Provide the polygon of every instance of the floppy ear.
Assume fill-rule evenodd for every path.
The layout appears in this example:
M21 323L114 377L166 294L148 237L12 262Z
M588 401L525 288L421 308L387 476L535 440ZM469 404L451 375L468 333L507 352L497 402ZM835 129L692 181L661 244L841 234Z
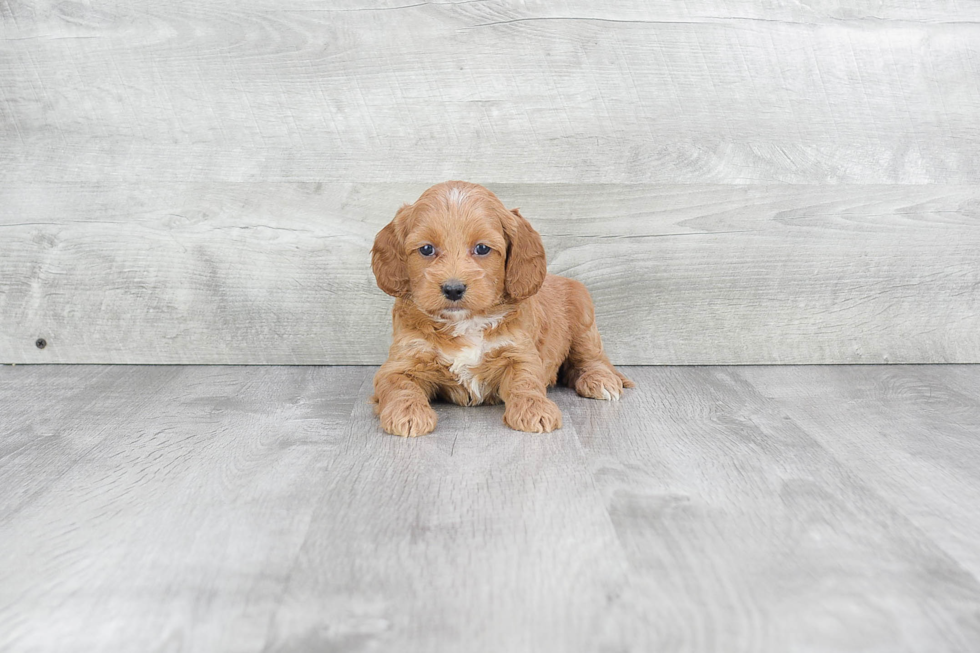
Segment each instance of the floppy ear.
M547 272L545 251L539 234L519 212L518 209L512 209L510 219L505 220L503 226L508 241L505 278L505 291L508 296L519 301L535 294L544 282Z
M404 248L402 240L397 231L396 224L397 219L407 207L402 207L396 214L395 218L377 234L371 252L372 269L376 278L377 284L384 292L395 297L401 297L409 292L409 282L408 273L404 258Z

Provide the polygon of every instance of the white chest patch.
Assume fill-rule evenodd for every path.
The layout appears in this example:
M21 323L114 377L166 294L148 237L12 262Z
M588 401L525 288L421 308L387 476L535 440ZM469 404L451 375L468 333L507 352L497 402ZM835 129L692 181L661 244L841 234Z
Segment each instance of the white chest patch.
M465 345L460 349L451 351L439 350L441 362L447 365L450 372L469 393L474 405L482 402L486 389L473 369L480 365L487 354L497 349L510 345L512 341L506 338L485 338L485 331L499 323L504 316L499 316L470 318L453 323L453 336Z

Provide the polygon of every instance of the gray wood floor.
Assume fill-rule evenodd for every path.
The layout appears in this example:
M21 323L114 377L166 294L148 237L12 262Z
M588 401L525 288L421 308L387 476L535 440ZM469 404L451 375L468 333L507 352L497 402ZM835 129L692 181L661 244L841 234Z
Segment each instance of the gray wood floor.
M366 401L374 367L209 367L19 366L0 368L0 645L2 651L826 651L980 651L980 366L702 367L626 368L640 386L616 404L585 400L562 388L550 393L566 414L564 429L542 437L509 432L501 423L502 407L437 406L441 424L432 436L411 440L382 435Z

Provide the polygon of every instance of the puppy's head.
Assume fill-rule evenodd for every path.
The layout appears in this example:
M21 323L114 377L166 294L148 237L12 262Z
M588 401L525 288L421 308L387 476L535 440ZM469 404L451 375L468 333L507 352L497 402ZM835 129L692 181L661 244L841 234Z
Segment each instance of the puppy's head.
M539 235L516 209L508 211L493 193L479 185L456 181L450 181L430 187L414 204L403 206L391 222L378 233L372 251L372 267L380 288L390 295L409 298L426 313L445 318L459 318L481 313L498 304L521 301L537 292L546 277L545 253Z

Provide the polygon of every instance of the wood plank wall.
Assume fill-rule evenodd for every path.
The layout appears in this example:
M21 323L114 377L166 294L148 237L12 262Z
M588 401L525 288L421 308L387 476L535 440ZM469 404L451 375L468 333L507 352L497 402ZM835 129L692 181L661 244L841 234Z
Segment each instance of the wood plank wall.
M980 362L980 4L963 0L830 1L674 0L619 2L260 0L32 2L0 1L0 362L130 363L376 364L383 360L389 339L391 299L375 287L367 255L375 232L428 185L451 178L482 182L535 223L545 240L552 272L579 278L591 288L608 351L620 364Z

